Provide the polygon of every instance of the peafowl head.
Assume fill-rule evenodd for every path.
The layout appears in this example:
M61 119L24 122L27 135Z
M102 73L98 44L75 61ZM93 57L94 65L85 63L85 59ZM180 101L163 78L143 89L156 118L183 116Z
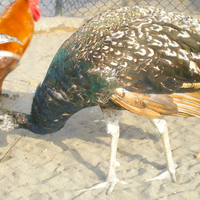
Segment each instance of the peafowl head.
M14 129L21 128L30 129L30 116L22 113L13 111L5 110L0 110L0 131L2 132L6 132L10 131Z

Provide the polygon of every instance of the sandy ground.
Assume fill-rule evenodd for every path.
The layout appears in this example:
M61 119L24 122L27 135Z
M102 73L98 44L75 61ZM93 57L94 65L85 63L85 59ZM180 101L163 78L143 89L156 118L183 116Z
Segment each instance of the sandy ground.
M165 160L160 137L154 130L150 122L145 117L138 117L126 111L120 112L121 116L121 134L118 147L117 158L121 165L116 169L118 178L127 182L127 185L117 184L113 192L110 196L105 195L106 189L101 189L82 193L77 190L89 187L106 178L109 158L109 146L110 138L106 133L105 124L99 107L93 107L82 110L71 117L66 124L64 128L56 133L45 135L38 135L22 129L15 130L5 133L0 133L0 152L1 158L10 149L19 138L25 134L15 146L5 159L0 165L0 199L9 200L23 199L36 200L42 200L57 199L62 200L75 199L80 200L84 199L91 200L95 199L112 200L137 200L144 199L181 200L191 199L195 200L200 199L200 159L195 159L193 155L200 151L200 119L194 118L180 118L170 117L166 118L168 123L174 160L177 165L177 183L173 183L168 180L143 183L143 179L155 176L159 171L165 167ZM29 114L33 96L37 86L43 79L53 56L61 44L69 37L71 33L61 32L56 32L47 34L38 34L34 35L33 39L21 62L20 66L8 76L3 86L3 91L11 96L17 94L20 96L16 98L3 99L3 104L4 108L25 112Z

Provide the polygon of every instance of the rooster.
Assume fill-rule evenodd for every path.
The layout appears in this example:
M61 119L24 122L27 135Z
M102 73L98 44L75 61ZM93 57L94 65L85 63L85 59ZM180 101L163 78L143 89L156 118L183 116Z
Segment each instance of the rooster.
M1 15L0 18L0 29L1 33L3 33L13 37L17 38L21 41L23 45L16 43L12 43L0 44L0 49L3 50L11 52L17 54L21 57L29 44L33 34L34 28L34 20L38 21L40 17L40 11L38 7L39 1L40 0L16 0L16 1L10 4ZM0 95L2 92L2 85L4 80L8 73L9 73L14 69L16 68L19 60L17 60L13 59L8 62L2 62L5 64L0 66ZM2 64L1 60L0 61Z
M62 45L54 57L47 72L46 76L42 84L38 86L33 101L30 115L25 114L8 110L1 110L0 117L1 121L0 128L1 131L7 131L18 128L23 128L39 134L52 133L57 131L62 128L71 115L83 108L90 106L100 106L103 112L107 129L107 133L111 135L111 144L110 161L108 173L106 181L87 189L95 189L103 187L108 188L107 193L111 193L117 182L120 182L116 176L115 170L117 145L119 137L119 122L117 114L117 109L125 109L137 114L150 118L163 141L164 151L166 155L166 171L154 178L145 180L150 181L169 177L174 183L176 180L175 167L170 146L167 125L164 116L193 116L200 117L200 25L196 19L180 13L172 13L152 7L144 7L125 7L109 10L98 15L90 20L68 39Z

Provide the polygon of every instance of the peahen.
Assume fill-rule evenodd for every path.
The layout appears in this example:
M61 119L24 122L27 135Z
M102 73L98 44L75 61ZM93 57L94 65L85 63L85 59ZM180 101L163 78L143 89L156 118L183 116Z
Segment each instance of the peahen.
M198 20L180 13L168 13L163 10L152 7L144 7L125 7L109 10L92 18L67 40L63 44L54 57L51 63L43 83L39 85L35 94L30 115L7 110L1 110L0 120L1 118L0 131L8 131L17 128L24 128L36 133L42 134L55 132L62 128L71 115L83 108L90 106L100 106L103 112L107 129L107 133L111 135L111 143L110 164L106 181L88 189L94 189L102 187L108 187L107 194L111 193L118 180L115 173L117 144L119 136L119 123L116 110L121 109L125 109L137 114L145 116L151 119L162 139L167 162L166 171L154 178L145 180L148 181L170 177L172 181L176 182L175 165L173 161L169 141L168 131L166 121L161 117L168 116L193 116L200 117L200 25Z

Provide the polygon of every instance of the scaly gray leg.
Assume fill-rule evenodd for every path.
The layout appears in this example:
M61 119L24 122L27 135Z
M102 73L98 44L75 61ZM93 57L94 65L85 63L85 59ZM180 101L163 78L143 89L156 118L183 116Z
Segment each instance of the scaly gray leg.
M172 156L172 154L170 146L168 130L166 121L164 119L160 118L158 119L151 119L151 122L154 124L156 129L160 135L162 139L163 144L166 158L166 170L155 177L150 179L145 179L144 182L157 180L161 180L164 179L169 178L174 182L176 182L175 167Z
M91 190L102 188L108 188L107 191L108 196L113 190L115 186L118 182L122 182L120 183L125 184L127 183L123 181L119 181L119 180L116 176L115 169L117 164L116 157L117 148L119 136L119 122L117 114L117 111L112 109L102 109L104 116L105 121L106 123L107 133L111 135L111 140L110 157L109 168L107 177L106 181L98 183L98 184L86 189L81 190L82 192L86 191Z

